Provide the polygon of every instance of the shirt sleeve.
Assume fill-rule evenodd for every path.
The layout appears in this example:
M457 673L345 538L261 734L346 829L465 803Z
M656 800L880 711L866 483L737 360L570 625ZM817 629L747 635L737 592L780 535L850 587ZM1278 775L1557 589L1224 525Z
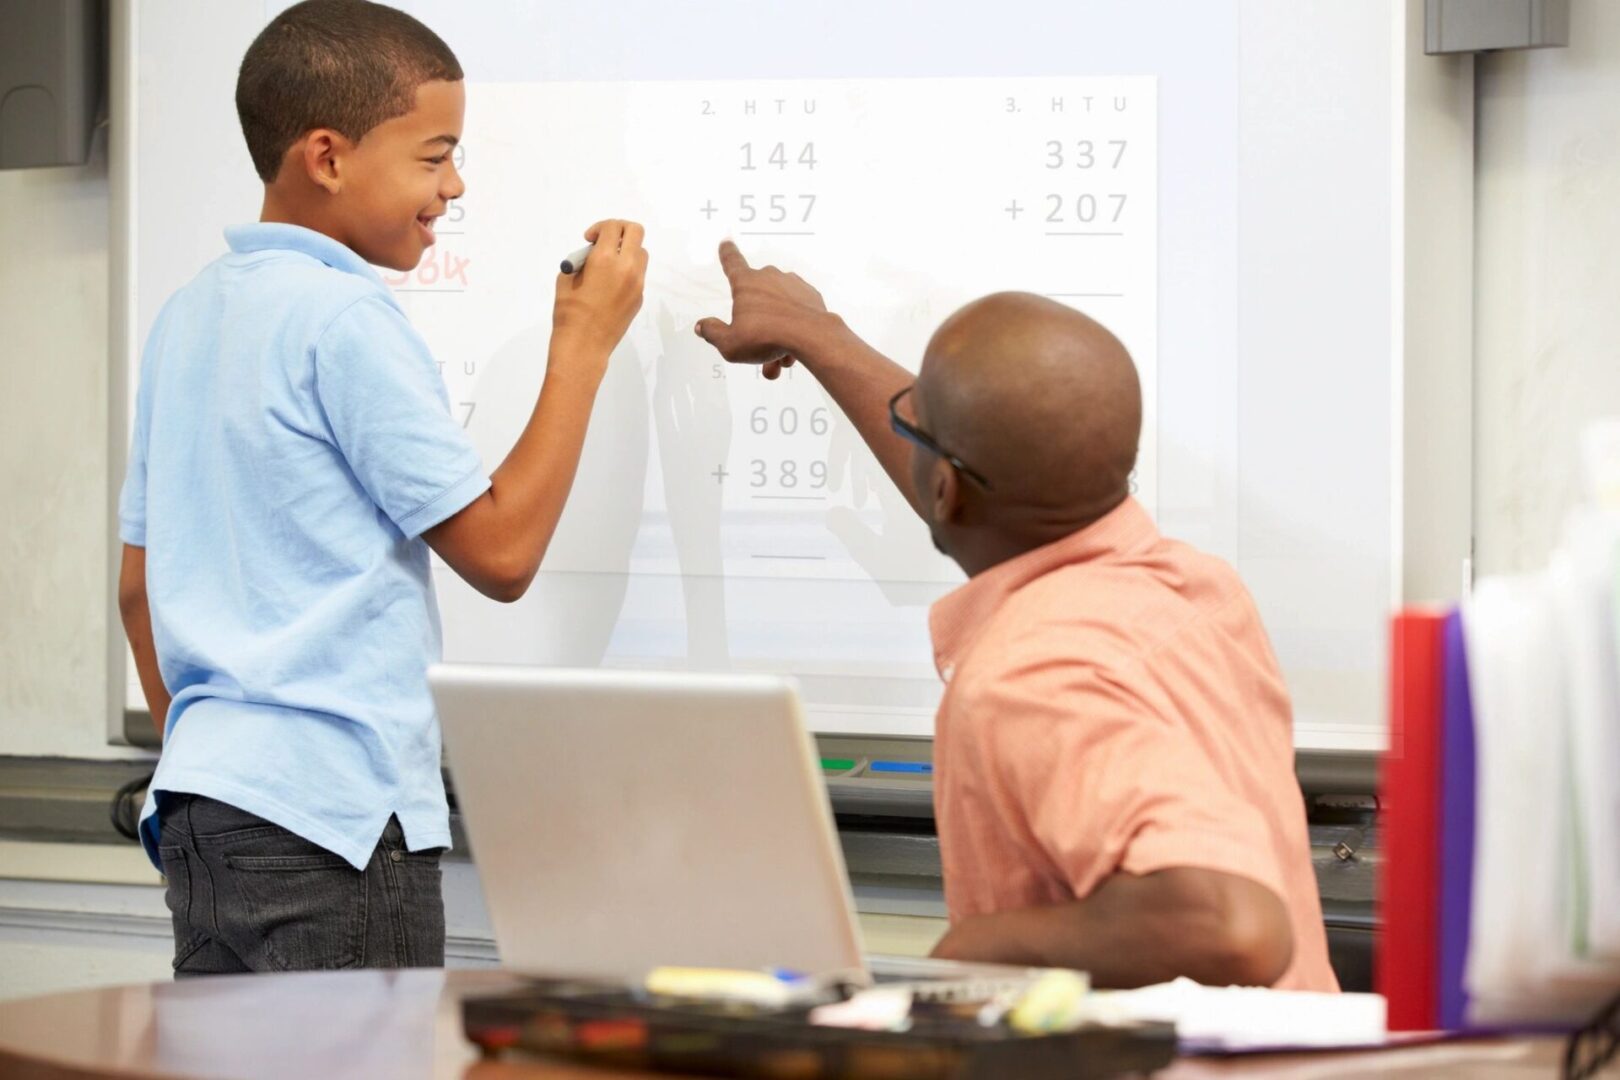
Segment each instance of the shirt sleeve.
M1081 664L1048 665L984 684L973 707L990 710L987 747L1003 803L1078 898L1084 898L1116 870L1136 875L1177 867L1201 868L1243 876L1284 895L1274 845L1262 813L1225 782L1186 729L1161 715L1126 689Z
M334 441L363 488L406 538L413 538L464 508L491 486L477 454L462 426L452 418L442 378L425 342L399 311L381 297L368 296L347 307L317 340L314 359L318 399Z

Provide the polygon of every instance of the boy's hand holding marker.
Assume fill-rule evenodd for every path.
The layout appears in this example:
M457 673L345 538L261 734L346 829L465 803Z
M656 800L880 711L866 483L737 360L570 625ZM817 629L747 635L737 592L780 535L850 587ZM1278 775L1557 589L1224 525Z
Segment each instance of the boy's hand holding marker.
M599 382L611 352L619 343L641 306L649 255L643 245L644 227L634 222L611 219L593 225L583 234L589 242L587 267L582 253L569 258L579 260L572 271L563 272L557 277L549 373L560 370L569 374L584 374Z

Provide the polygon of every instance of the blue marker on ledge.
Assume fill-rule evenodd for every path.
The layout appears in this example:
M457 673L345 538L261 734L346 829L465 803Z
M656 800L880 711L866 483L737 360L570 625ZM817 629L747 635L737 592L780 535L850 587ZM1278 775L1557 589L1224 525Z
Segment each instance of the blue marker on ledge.
M923 762L886 761L873 761L869 767L869 772L876 773L881 772L920 775L930 775L933 771L933 764Z

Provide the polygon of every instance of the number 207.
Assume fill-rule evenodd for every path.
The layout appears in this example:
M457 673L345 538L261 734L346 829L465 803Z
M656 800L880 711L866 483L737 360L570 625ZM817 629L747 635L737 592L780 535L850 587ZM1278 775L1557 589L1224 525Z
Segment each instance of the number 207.
M1102 206L1097 196L1090 194L1081 194L1075 198L1073 205L1073 217L1084 225L1102 220L1110 224L1119 222L1127 200L1126 194L1111 194L1103 196L1110 205ZM1060 223L1065 220L1065 198L1057 194L1049 194L1045 197L1047 205L1047 213L1045 219L1048 223Z

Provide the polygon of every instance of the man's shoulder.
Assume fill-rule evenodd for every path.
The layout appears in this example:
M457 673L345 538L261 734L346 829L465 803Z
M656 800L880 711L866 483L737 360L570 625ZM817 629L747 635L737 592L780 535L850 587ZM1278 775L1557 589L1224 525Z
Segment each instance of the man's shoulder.
M1165 540L1134 558L1063 565L1014 592L998 609L958 668L970 685L984 685L1039 670L1067 692L1084 693L1140 679L1144 664L1151 667L1179 648L1195 648L1199 635L1230 636L1233 621L1246 624L1257 619L1252 599L1236 572L1225 561L1182 543Z
M1062 566L1011 594L988 622L973 651L977 666L988 672L1038 665L1062 668L1072 674L1102 675L1141 656L1188 617L1188 610L1173 586L1152 570L1133 565L1092 563Z
M1134 646L1129 628L1085 611L1065 610L1027 601L1002 605L950 674L951 694L957 702L971 706L991 699L1004 704L1010 699L1039 698L1049 706L1061 699L1066 705L1105 689L1130 661Z
M1220 616L1233 605L1253 607L1252 598L1236 570L1222 558L1180 541L1162 538L1147 548L1110 559L1061 566L1015 593L998 614L1006 620L1004 632L1027 635L1056 630L1078 644L1096 645L1106 651L1111 643L1127 643L1133 651L1152 648L1173 636Z

